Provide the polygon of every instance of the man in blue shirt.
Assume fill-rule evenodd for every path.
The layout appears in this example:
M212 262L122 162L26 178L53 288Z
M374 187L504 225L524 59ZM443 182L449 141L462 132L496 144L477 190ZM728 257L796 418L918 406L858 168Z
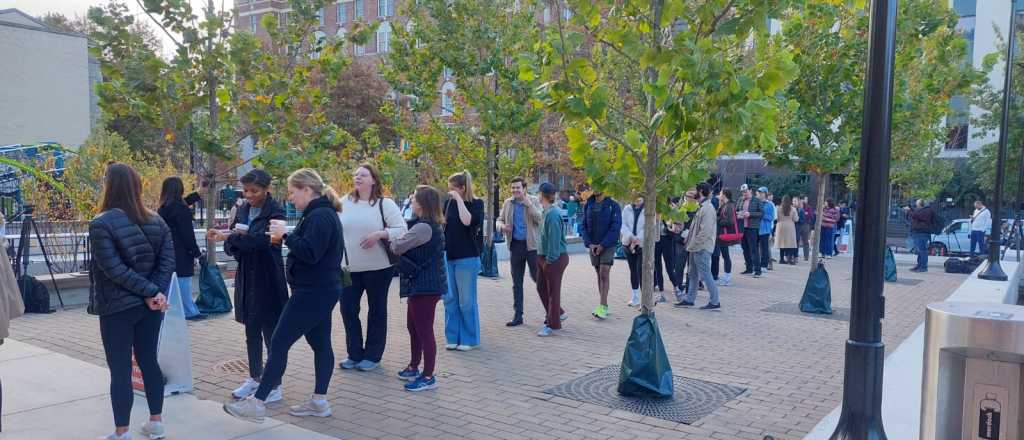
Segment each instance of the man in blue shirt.
M508 245L513 283L513 302L514 314L513 319L505 324L510 327L518 326L523 323L523 285L526 269L529 269L530 278L536 283L537 261L537 247L542 218L542 212L538 198L526 194L524 178L516 177L511 180L510 187L513 196L504 201L496 226L509 238Z
M761 262L760 266L768 270L774 270L771 261L770 240L776 217L775 208L774 204L769 195L769 189L766 187L759 187L757 194L758 199L762 201L763 216L761 217L760 224L758 242Z
M597 274L600 302L592 314L599 319L606 319L608 312L608 294L610 286L610 270L614 262L615 253L618 246L622 224L622 215L620 205L602 193L595 192L587 201L584 210L584 216L580 231L580 235L584 244L589 251L592 264Z

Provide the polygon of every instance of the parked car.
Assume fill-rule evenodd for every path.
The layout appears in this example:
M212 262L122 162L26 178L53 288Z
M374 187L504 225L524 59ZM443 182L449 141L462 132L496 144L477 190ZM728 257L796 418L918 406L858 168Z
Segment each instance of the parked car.
M933 235L929 247L929 254L933 256L961 256L969 254L970 250L970 219L957 219L952 221L944 228L942 233ZM1009 230L1009 226L1014 221L1011 219L1007 219L1003 221L1002 237L1005 243L1006 234Z

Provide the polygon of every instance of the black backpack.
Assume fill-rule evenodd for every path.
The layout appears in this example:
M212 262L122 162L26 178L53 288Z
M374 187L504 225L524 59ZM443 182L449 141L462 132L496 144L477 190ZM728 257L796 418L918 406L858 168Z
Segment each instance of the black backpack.
M25 308L25 313L50 313L54 312L50 305L50 295L46 286L34 277L26 275L22 275L17 281L21 293Z
M944 264L944 269L946 273L965 274L970 274L984 261L979 257L972 257L970 258L948 258Z

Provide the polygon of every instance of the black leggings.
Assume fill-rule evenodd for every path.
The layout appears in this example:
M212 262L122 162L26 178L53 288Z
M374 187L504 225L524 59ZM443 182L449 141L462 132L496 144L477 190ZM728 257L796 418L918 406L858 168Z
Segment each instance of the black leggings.
M636 290L640 288L642 277L643 253L642 248L636 247L636 252L632 253L625 249L625 252L629 269L630 275L631 289Z
M245 324L245 333L250 377L258 381L262 375L264 370L263 357L264 344L269 356L270 346L273 333L277 323L277 319L272 320L263 318L250 318Z
M724 270L726 274L731 274L732 270L732 265L730 251L729 252L730 247L726 245L716 244L712 257L712 266L711 266L713 278L718 281L719 277L719 255L724 263Z
M293 287L292 294L285 306L272 337L266 367L260 382L260 386L255 395L257 399L265 401L270 392L279 386L287 366L288 351L300 337L305 336L307 342L314 352L315 394L326 394L333 371L334 356L331 344L331 316L341 294L341 289L297 289Z
M380 270L351 273L352 285L344 289L341 299L341 313L345 334L348 359L357 362L365 360L379 363L385 351L388 321L387 316L387 308L388 294L394 272L392 267ZM365 346L362 325L360 319L360 304L364 290L366 292L368 305Z
M129 426L134 394L132 387L132 354L134 349L136 361L143 376L147 401L151 415L158 415L162 413L164 393L164 378L157 361L157 349L163 313L150 310L145 304L124 311L100 317L100 327L101 337L111 378L110 391L115 427Z

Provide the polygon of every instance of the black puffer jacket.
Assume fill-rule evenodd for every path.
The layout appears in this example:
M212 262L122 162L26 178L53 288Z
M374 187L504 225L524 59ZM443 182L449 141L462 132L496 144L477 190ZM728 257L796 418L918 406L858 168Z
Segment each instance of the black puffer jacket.
M248 224L249 228L247 234L233 234L225 241L225 252L229 255L234 256L238 263L235 280L234 299L235 320L243 324L254 319L262 320L266 322L276 322L288 298L288 290L285 278L281 246L272 244L267 234L270 220L286 220L285 211L277 201L268 196L256 218L250 218L251 206L247 201L238 211L231 224L231 229L238 223Z
M92 258L90 275L92 282L88 312L97 315L109 315L146 304L144 300L160 293L167 294L175 267L174 248L171 231L159 215L152 215L144 225L135 225L124 212L116 208L102 213L90 223L89 234Z

